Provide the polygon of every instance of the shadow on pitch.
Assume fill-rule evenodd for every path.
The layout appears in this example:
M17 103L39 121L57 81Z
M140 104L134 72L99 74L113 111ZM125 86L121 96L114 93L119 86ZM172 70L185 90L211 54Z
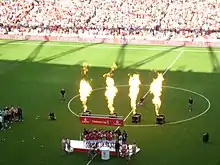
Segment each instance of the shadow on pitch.
M0 47L6 45L18 42L27 41L25 40L13 40L11 41L0 43Z
M213 48L209 46L208 48L209 52L209 54L213 69L212 67L212 70L214 72L220 72L220 66L217 56L213 50Z
M120 46L122 47L120 49L116 60L116 64L119 68L123 68L124 67L125 53L125 49L127 45L128 44L124 44Z
M53 60L59 58L66 56L72 53L74 53L81 50L95 45L101 44L103 43L92 43L94 44L90 44L80 47L71 49L67 51L62 52L58 54L53 55L49 57L47 57L39 61L40 62L48 62Z
M155 59L159 58L172 51L180 48L184 47L184 45L176 47L175 47L159 53L157 54L146 58L133 64L129 66L125 67L125 69L135 69L145 64L155 60Z
M49 41L44 41L40 43L28 56L24 61L29 62L33 62L36 58L42 49L44 45L45 44Z
M47 42L49 41L44 41L42 42L30 53L26 59L22 60L22 62L17 61L13 61L11 64L10 68L5 70L3 74L2 72L2 75L6 74L6 75L15 70L17 71L20 68L26 66L29 62L33 62L33 61L37 56L40 52L46 42ZM22 40L21 40L19 41L24 41ZM13 43L12 41L11 43Z

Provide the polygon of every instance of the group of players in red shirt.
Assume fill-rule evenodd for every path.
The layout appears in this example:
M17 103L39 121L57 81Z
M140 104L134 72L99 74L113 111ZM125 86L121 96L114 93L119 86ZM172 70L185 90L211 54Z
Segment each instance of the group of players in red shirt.
M108 130L104 130L98 129L100 130L94 129L89 129L91 130L84 129L82 136L87 148L93 148L94 150L98 149L103 146L107 146L114 150L117 154L117 155L125 158L129 158L131 155L136 154L136 145L134 142L134 144L129 146L127 143L127 134L125 131L122 133L121 134L120 130L114 131Z
M91 130L84 129L84 131L82 135L83 139L83 140L85 143L87 148L95 147L98 148L105 146L112 148L116 147L115 146L115 143L119 136L118 132L108 130L104 130L90 129Z
M84 140L89 141L105 141L103 140L110 141L117 140L118 136L119 136L117 132L113 131L99 130L94 129L88 130L84 129L83 135L82 135Z
M119 157L126 158L127 163L129 159L135 155L136 155L136 148L137 148L135 143L132 145L128 145L127 142L127 134L125 131L122 133L121 134L120 130L114 131L108 130L104 130L98 129L100 130L94 129L84 129L82 136L87 148L89 149L88 156L88 157L90 160L94 158L95 154L96 156L98 151L99 152L101 147L104 146L110 147L111 150L116 152L117 156ZM65 138L64 137L61 141L62 148L65 153L67 153L71 150L70 141L69 139Z

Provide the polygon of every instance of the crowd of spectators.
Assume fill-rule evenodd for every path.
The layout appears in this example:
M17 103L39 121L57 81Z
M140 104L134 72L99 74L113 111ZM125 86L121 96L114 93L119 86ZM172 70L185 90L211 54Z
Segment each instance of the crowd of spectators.
M23 121L23 117L22 110L20 107L16 107L12 106L10 107L6 107L1 110L0 108L0 130L10 129L12 124L16 122L20 122Z
M142 36L149 38L163 39L190 38L198 38L208 36L214 39L220 39L220 0L100 0L18 0L0 0L0 33L6 34L10 32L18 34L28 33L35 34L64 35L104 35L113 36L117 35Z

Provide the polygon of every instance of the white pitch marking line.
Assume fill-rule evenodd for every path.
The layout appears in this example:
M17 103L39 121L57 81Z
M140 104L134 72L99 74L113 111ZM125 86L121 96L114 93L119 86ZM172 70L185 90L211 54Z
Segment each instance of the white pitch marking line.
M184 53L184 51L183 51L179 54L178 55L175 59L166 69L163 73L163 77L174 64ZM132 113L134 111L131 110L128 115L124 118L124 123ZM145 98L150 92L150 90L148 90L148 92L142 97ZM119 125L115 130L115 131L119 129L120 127Z
M211 107L211 103L209 99L205 96L200 93L187 89L178 87L168 86L164 86L162 87L173 89L179 90L192 93L199 96L203 98L207 101L208 105L208 106L205 111L201 113L196 116L193 116L193 117L181 120L172 122L170 123L166 123L166 125L171 125L178 124L193 120L202 116L207 113L210 109ZM71 110L70 105L73 100L78 97L80 96L78 95L75 96L71 99L70 100L68 104L68 108L69 110L74 116L79 117L79 115L75 113L75 112ZM124 126L131 127L154 127L159 125L155 124L148 124L146 125L126 125ZM97 88L92 91L104 90L106 88L104 87L102 88ZM117 87L129 87L129 85L117 85ZM151 85L141 85L144 86L148 86L148 87Z
M90 161L88 161L86 165L89 165L97 155L97 152L92 158Z
M68 108L71 113L77 117L81 117L73 111L71 110L70 105L73 100L78 97L79 97L79 94L75 96L69 100L68 104ZM94 91L94 90L93 89L93 91Z
M162 75L164 76L168 71L180 57L183 55L184 51L182 51L176 58L166 69L163 73ZM149 94L150 90L148 90L148 92L142 97L144 98Z
M172 122L168 123L165 123L165 125L171 125L178 124L193 120L202 116L207 113L210 109L211 107L211 103L209 99L205 96L200 93L187 89L177 87L169 86L162 86L166 88L174 89L187 92L197 95L203 98L208 104L207 108L201 113L195 116L185 119ZM131 127L154 127L159 125L155 124L149 124L147 125L126 125L124 126Z
M79 94L75 96L69 100L68 105L68 109L74 116L79 117L81 117L71 109L70 105L72 101L78 97L79 97ZM107 88L105 87L101 87L103 88L99 88L93 89L93 91L92 92L100 90L103 90ZM128 87L128 85L117 85L117 87Z
M142 50L159 51L165 51L169 50L173 48L172 46L168 47L161 47L160 45L156 45L152 47L128 47L125 49L130 50ZM47 46L65 47L78 48L92 43L83 44L73 43L72 45L70 44L66 44L52 43L48 43L43 46ZM196 48L195 49L191 48L192 49L187 49L171 50L174 52L179 52L184 50L184 52L195 52L204 53L208 53L211 51L200 50ZM89 48L109 49L118 49L121 47L117 45L113 46L106 46L94 45ZM22 41L18 43L9 43L6 45L27 45L36 46L40 44L40 42L38 43L30 43L33 41L29 42ZM216 50L217 51L212 51L218 53L220 52L220 51ZM0 43L4 43L6 42L1 42L0 40ZM158 47L159 48L154 48L154 47ZM203 48L205 47L200 47ZM60 43L62 43L61 41ZM5 44L4 46L6 46Z

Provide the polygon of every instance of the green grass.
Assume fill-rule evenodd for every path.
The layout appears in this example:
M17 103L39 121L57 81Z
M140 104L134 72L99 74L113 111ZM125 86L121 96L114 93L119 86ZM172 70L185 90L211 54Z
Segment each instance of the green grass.
M220 56L220 49L195 48L183 47L129 46L120 46L97 44L80 44L51 42L3 41L0 42L0 106L11 105L23 107L25 119L23 123L17 123L12 125L12 129L4 132L0 132L0 139L7 139L4 141L0 142L0 165L82 165L87 163L87 154L75 153L65 156L60 149L60 139L64 136L74 139L79 139L79 134L85 126L79 124L79 120L68 111L67 103L60 103L59 90L62 88L66 88L68 100L78 94L81 64L85 61L92 65L89 71L89 77L93 79L92 84L93 89L98 88L105 87L105 82L102 77L103 73L107 72L114 61L119 64L119 68L115 74L115 81L117 85L128 84L128 73L140 73L142 84L150 84L155 76L153 69L163 72L175 59L180 52L184 50L184 55L176 62L165 76L164 85L184 88L195 91L204 95L211 101L211 107L210 111L201 117L185 123L160 127L125 127L121 129L128 132L130 142L136 141L141 150L136 159L131 161L131 164L144 165L220 165L220 160L219 155L220 151L219 114L219 94L220 68L219 64ZM183 91L165 88L163 90L161 112L166 115L167 120L172 121L182 120L197 115L205 110L207 106L207 102L202 98ZM88 106L94 113L103 114L109 114L104 96L104 90L99 90L92 93L88 101ZM119 115L126 116L130 111L128 93L128 87L118 88L119 92L115 99L115 106L116 110ZM145 108L138 108L138 111L142 113L143 120L141 124L154 124L155 117L154 108L151 102L152 96L148 95L145 104ZM97 157L91 164L97 165L102 164L110 165L117 164L125 164L124 160L114 158L104 163ZM78 97L70 103L71 109L78 113L82 111L81 104ZM193 96L195 100L195 104L194 111L190 114L187 110L187 100L189 96ZM58 120L54 122L47 121L47 116L49 111L53 111L56 113ZM210 136L210 144L203 144L201 140L203 132L209 132ZM147 92L149 87L141 86L140 96ZM129 117L125 124L131 124L131 120ZM36 119L37 115L41 118Z

